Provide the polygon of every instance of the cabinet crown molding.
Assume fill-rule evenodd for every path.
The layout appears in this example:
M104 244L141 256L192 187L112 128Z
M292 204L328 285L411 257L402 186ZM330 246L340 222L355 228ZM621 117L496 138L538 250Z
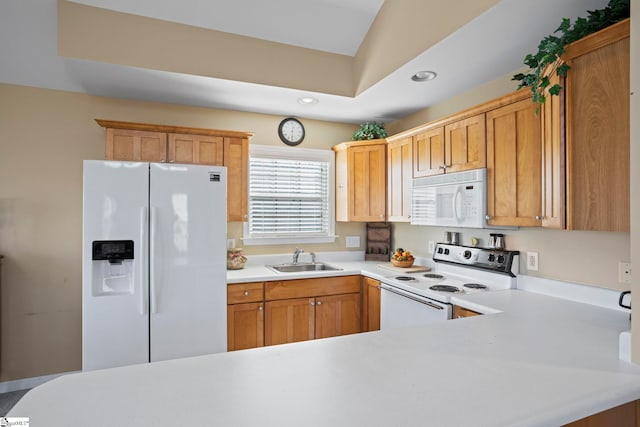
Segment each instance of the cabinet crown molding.
M188 134L245 138L249 138L255 135L251 132L247 132L223 130L202 128L187 127L181 126L155 124L108 120L101 119L94 119L103 128L137 130L155 132L160 132L182 134Z

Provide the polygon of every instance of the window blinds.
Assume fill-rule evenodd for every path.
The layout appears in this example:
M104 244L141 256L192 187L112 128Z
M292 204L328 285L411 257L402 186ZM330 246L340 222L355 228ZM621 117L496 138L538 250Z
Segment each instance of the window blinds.
M258 157L250 157L249 198L249 229L251 237L276 237L290 235L325 236L329 234L329 178L329 163L321 161Z

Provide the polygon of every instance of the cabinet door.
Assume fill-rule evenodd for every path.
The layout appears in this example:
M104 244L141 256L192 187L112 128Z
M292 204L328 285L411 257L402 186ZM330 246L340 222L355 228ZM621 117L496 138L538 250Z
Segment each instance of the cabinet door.
M322 338L357 333L361 332L361 296L359 292L357 293L319 297L315 299L315 338Z
M227 207L227 212L228 222L242 222L247 221L248 213L248 149L249 143L247 138L234 138L226 137L224 140L224 164L227 168L228 178Z
M265 345L270 345L309 340L314 338L315 334L315 303L314 298L297 298L299 299L280 300L265 302Z
M412 174L413 170L412 163L412 138L410 137L405 139L392 142L388 144L387 149L388 177L387 198L387 217L388 221L401 222L409 222L411 217Z
M363 277L362 301L363 323L363 332L380 330L380 281L366 277Z
M228 351L239 350L264 346L264 306L262 302L258 303L249 303L230 305L227 306L228 316L227 320L228 334Z
M567 76L566 95L567 135L567 228L577 230L610 231L624 232L630 230L630 105L629 101L630 85L630 46L628 34L620 40L620 25L630 25L627 21L608 28L567 48L568 61L571 67ZM599 44L591 44L590 40L597 40Z
M492 225L515 226L540 226L542 197L541 192L542 179L541 172L541 150L542 144L540 118L536 113L536 104L526 99L486 113L487 123L487 211L489 218L488 223Z
M134 130L106 128L105 155L105 160L112 160L135 161L154 162L165 162L167 158L167 134L162 132L154 132Z
M445 128L441 126L424 132L413 137L413 178L435 175L444 173L445 159Z
M348 147L348 164L349 174L348 181L349 205L350 221L384 221L386 216L386 143L380 144Z
M214 136L187 134L169 134L169 152L168 156L170 162L182 164L198 164L223 165L223 138Z
M445 164L447 173L481 168L486 167L486 144L485 121L485 113L451 123L445 126Z
M565 144L564 131L565 127L563 109L565 94L563 89L558 97L547 94L546 102L540 108L543 141L542 152L542 226L546 228L565 229L565 223ZM565 88L565 81L553 73L550 77L550 85L561 84Z

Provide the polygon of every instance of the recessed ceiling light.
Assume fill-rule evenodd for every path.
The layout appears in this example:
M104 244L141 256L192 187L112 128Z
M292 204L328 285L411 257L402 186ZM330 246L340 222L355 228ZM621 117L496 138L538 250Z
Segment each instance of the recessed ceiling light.
M316 104L318 103L318 99L311 97L303 97L298 99L298 103L304 105L311 105Z
M434 71L428 71L424 70L426 71L420 71L415 73L411 78L414 81L418 82L422 82L431 80L435 79L437 75Z

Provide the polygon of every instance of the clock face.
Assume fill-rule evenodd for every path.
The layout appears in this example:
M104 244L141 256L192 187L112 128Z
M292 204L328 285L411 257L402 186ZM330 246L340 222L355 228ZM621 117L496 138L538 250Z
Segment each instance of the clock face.
M278 133L280 138L284 143L288 145L293 146L300 144L304 138L305 134L305 130L304 127L300 121L294 118L285 118L280 124L278 129Z

